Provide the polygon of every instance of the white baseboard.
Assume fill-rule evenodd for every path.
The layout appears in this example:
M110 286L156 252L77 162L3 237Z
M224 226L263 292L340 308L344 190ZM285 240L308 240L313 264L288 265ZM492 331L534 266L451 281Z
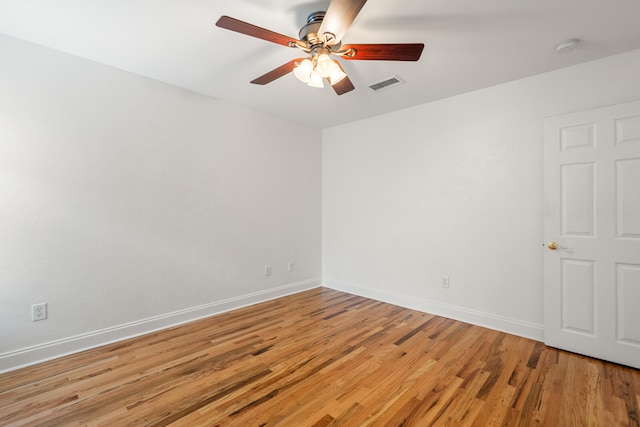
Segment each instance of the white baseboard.
M253 293L185 309L104 329L0 354L0 373L3 373L100 346L164 329L232 310L288 295L319 287L322 280L318 278L290 284Z
M386 290L382 290L359 284L324 278L323 286L336 290L349 293L415 310L449 318L519 336L539 341L544 341L544 326L492 314L473 310L429 300L406 295Z

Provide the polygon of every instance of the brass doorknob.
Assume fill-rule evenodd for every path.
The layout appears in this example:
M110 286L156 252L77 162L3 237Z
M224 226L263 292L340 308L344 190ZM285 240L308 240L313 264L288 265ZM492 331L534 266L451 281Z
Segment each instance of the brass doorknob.
M560 245L556 242L554 241L550 241L547 246L548 248L549 249L554 251L559 249L562 250L568 250L568 248Z

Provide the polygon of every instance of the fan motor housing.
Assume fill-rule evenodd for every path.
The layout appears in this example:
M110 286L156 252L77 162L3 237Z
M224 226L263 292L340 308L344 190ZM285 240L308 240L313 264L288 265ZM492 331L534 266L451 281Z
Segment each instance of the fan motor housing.
M318 31L322 22L326 12L322 11L318 11L310 14L307 19L307 24L302 27L299 33L299 39L305 41L309 44L309 47L313 47L317 45L322 45L323 41L318 35Z

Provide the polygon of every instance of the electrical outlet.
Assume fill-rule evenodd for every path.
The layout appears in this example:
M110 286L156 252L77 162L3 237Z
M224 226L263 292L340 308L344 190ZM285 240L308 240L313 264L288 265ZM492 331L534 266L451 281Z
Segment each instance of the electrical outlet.
M265 266L264 268L264 272L265 276L270 276L271 274L271 266Z
M288 271L290 272L294 271L294 267L295 267L293 262L289 262L288 265Z
M442 276L442 280L441 285L443 288L449 288L449 277L445 275L446 276Z
M47 319L47 303L38 303L40 304L36 304L32 305L32 321L39 321Z

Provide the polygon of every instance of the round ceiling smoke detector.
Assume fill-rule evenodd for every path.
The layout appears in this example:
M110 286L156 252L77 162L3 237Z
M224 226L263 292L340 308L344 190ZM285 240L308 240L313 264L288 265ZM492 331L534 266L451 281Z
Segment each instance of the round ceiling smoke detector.
M572 51L573 50L579 45L580 41L579 39L570 39L564 41L560 43L556 46L556 53L561 54L567 53Z

